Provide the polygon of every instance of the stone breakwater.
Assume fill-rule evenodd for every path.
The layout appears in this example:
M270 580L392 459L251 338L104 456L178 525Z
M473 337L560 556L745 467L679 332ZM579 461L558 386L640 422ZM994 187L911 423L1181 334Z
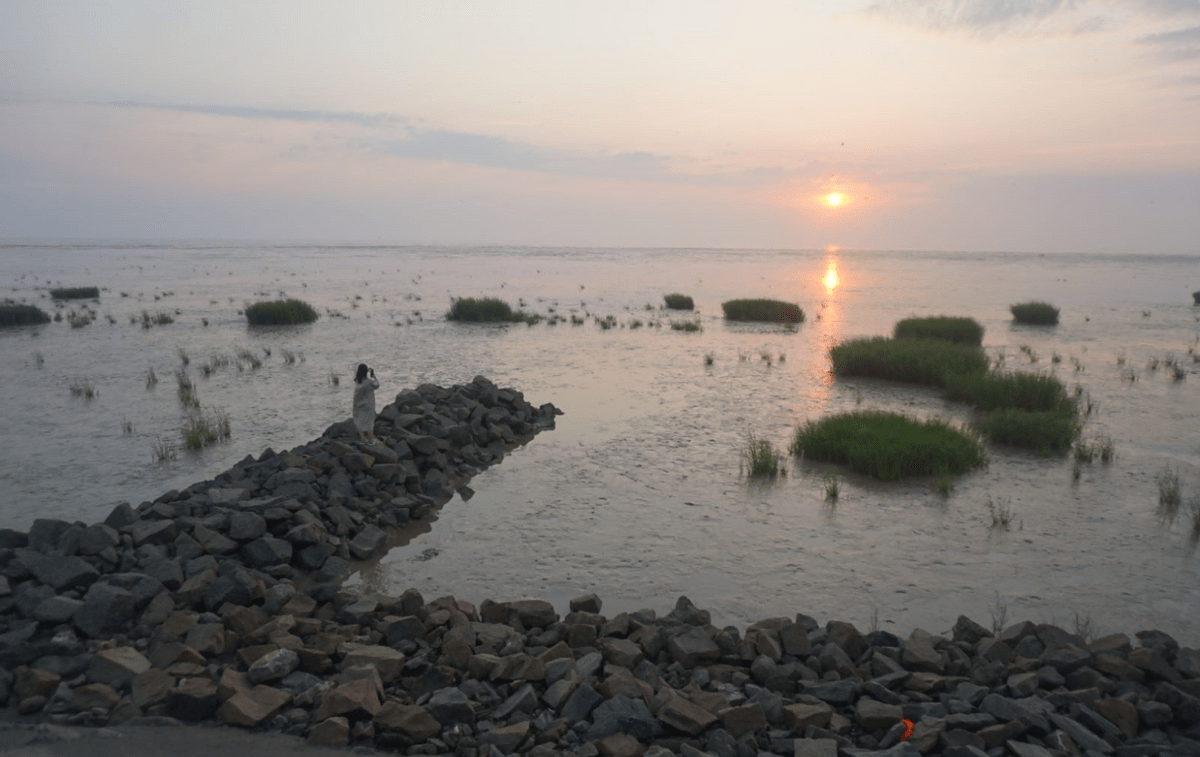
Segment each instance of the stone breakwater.
M473 605L448 596L428 602L414 589L398 597L367 596L341 588L352 562L379 552L391 530L443 502L475 472L533 433L553 426L554 407L533 408L517 393L478 378L469 385L402 392L377 420L378 446L359 445L346 424L337 424L308 446L248 459L214 479L134 508L119 505L102 525L37 520L28 533L0 530L0 700L22 714L61 726L164 725L215 720L239 727L290 733L316 744L367 746L410 754L653 757L672 755L850 757L864 753L961 757L1200 754L1200 654L1156 630L1087 640L1055 626L1022 622L996 633L962 617L948 634L861 632L851 624L799 615L762 620L745 629L713 627L710 615L683 598L663 617L648 609L606 617L596 595L577 597L562 618L550 603L535 598Z

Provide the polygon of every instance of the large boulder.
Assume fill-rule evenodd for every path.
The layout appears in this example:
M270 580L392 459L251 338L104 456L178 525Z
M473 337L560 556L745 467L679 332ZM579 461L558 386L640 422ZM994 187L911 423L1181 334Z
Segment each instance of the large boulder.
M83 600L83 604L76 610L73 621L77 629L92 638L105 638L117 632L123 625L133 617L136 610L136 599L130 591L107 583L95 583L89 589Z

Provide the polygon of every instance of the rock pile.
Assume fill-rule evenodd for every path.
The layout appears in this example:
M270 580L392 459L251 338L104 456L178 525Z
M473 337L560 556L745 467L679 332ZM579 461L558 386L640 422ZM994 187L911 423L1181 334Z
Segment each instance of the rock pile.
M28 534L0 530L0 701L58 725L164 724L216 720L242 727L283 731L326 745L360 744L411 755L633 757L749 757L762 753L816 757L945 755L955 757L1200 754L1200 654L1159 631L1085 639L1049 624L1018 623L996 634L963 617L945 637L915 629L907 638L801 615L763 620L744 630L717 627L685 597L663 618L650 609L604 617L596 595L577 597L564 618L542 599L471 604L447 597L428 602L414 589L398 597L368 597L339 587L351 561L374 554L394 526L423 513L519 439L553 425L554 407L531 408L520 396L479 379L462 388L425 387L399 395L377 422L380 449L338 440L348 430L334 426L318 441L279 456L269 452L209 481L136 508L120 507L98 527L38 520Z

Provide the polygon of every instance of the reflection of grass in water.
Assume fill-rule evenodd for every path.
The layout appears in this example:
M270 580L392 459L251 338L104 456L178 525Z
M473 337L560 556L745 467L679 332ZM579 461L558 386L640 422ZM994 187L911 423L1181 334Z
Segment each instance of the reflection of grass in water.
M86 377L79 382L71 384L69 388L70 392L73 396L79 396L89 400L94 399L98 393Z
M840 488L839 479L833 475L828 475L823 478L824 485L825 501L835 505L839 498L840 492Z
M186 407L199 407L199 402L194 383L183 369L176 371L177 385L177 392L180 402Z
M152 452L154 461L160 463L173 461L177 459L177 453L174 445L168 441L157 438L155 442L152 446Z
M997 506L989 495L986 504L991 520L991 528L1009 531L1014 515L1007 505L1001 504Z
M1182 495L1179 476L1177 471L1172 470L1168 464L1158 476L1157 480L1159 492L1159 510L1161 517L1169 523L1174 522L1182 502Z

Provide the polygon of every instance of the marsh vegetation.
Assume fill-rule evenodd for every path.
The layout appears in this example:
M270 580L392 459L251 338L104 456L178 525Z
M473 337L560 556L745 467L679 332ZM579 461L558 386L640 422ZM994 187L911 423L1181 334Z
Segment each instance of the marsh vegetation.
M287 325L311 323L319 319L319 313L309 304L298 299L291 298L253 303L245 307L244 312L248 322L252 325Z
M940 420L917 421L895 412L870 410L844 413L805 423L797 429L789 449L792 454L810 459L844 465L854 471L885 480L943 473L959 474L986 462L982 441L974 434L955 428Z
M51 317L46 313L36 306L6 301L0 304L0 327L32 325L37 325L51 322Z
M722 309L726 320L735 321L746 321L776 323L802 323L805 319L805 314L798 304L791 303L770 299L736 299L723 302Z
M1059 309L1048 303L1037 301L1030 301L1009 306L1013 316L1013 320L1018 323L1033 325L1057 325L1059 321Z

